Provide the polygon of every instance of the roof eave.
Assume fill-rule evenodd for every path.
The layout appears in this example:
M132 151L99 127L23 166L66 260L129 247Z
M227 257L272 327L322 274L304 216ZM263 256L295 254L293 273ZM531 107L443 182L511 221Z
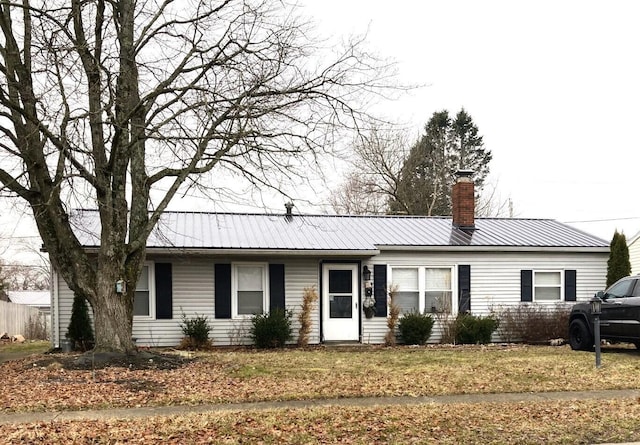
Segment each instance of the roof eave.
M339 249L283 249L261 248L202 248L180 247L147 247L147 254L151 253L157 255L173 255L177 254L184 255L237 255L262 256L268 255L279 256L354 256L368 257L380 254L380 250L376 249L359 249L355 250ZM97 252L98 246L85 247L90 252Z
M482 252L568 252L591 253L609 253L609 247L587 246L476 246L460 245L456 246L448 245L426 246L399 245L377 245L380 251L449 251Z

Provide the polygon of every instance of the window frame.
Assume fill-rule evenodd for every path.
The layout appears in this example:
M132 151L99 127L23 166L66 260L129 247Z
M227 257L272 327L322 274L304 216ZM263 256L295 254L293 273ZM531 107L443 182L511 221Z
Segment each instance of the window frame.
M151 261L144 261L143 268L148 267L148 287L147 291L149 292L149 313L146 315L133 315L134 320L156 320L156 300L155 277L155 262ZM134 293L134 309L135 307L135 291ZM138 291L137 282L136 283L136 291Z
M231 315L232 319L247 319L252 318L254 314L238 314L238 290L239 288L238 281L239 276L238 271L238 267L260 267L262 270L262 287L263 285L262 309L263 313L268 312L270 300L269 287L269 264L266 262L233 262L231 265Z
M543 269L537 270L533 269L532 272L532 302L540 304L553 304L565 302L565 286L564 284L565 276L564 270L556 269ZM549 285L540 285L536 284L536 278L537 274L541 274L543 273L555 273L559 275L560 279L558 284L553 286ZM559 288L559 299L537 299L537 288Z
M388 275L388 282L389 286L394 286L393 277L393 269L418 269L418 310L420 314L424 314L426 307L426 294L427 290L426 281L427 269L445 269L450 271L451 285L450 290L451 294L450 309L450 314L456 315L458 311L458 299L454 297L457 293L457 265L445 264L430 264L421 266L411 265L397 265L389 266ZM430 310L426 313L433 314ZM404 315L402 312L400 316Z

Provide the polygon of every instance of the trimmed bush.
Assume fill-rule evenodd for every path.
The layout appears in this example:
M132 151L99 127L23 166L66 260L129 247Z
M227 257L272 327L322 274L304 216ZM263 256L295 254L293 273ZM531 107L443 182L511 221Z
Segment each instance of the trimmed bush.
M430 314L421 314L417 312L411 312L413 313L405 314L399 321L398 328L403 342L408 345L422 345L427 342L431 335L434 321Z
M94 347L95 340L91 322L85 298L78 294L74 294L74 298L72 308L72 312L70 322L67 330L66 337L71 341L73 350L86 351Z
M291 326L292 312L285 309L276 309L266 314L257 314L252 317L252 325L249 332L252 339L256 347L261 349L268 348L274 348L283 347L292 336L292 328Z
M487 317L477 316L466 313L464 314L459 314L456 320L455 330L456 334L456 343L463 344L485 344L490 343L492 334L498 327L498 320L492 317Z
M211 329L207 316L197 315L196 313L196 317L188 319L184 313L182 315L182 322L180 326L185 337L182 341L180 347L184 349L210 349L212 345L209 335Z

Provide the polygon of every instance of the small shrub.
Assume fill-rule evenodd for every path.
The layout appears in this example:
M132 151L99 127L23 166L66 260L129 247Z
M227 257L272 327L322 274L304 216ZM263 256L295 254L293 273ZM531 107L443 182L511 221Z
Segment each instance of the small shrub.
M182 321L180 325L182 331L185 336L179 346L183 349L210 349L212 345L209 335L211 329L207 317L202 315L197 315L193 318L187 318L183 312L182 317Z
M249 332L255 346L262 349L267 348L272 348L283 347L292 336L292 330L291 323L292 315L291 311L284 309L276 309L266 314L257 314L252 317L252 325Z
M387 319L387 332L385 335L385 346L396 346L396 328L398 321L400 313L400 309L395 300L397 293L397 288L395 286L389 289L389 299L388 301L389 315Z
M421 314L417 312L411 312L413 313L405 314L399 321L398 328L402 339L405 344L412 345L422 345L427 342L431 335L434 321L431 315L427 314Z
M72 308L72 312L70 322L67 331L66 336L71 342L72 350L86 351L94 347L95 340L93 330L85 298L78 294L74 294L74 298Z
M498 332L502 340L508 342L521 341L527 343L543 343L553 339L566 338L569 321L569 316L571 308L567 306L559 305L552 307L535 304L521 304L517 306L511 306L500 309L494 312L500 321Z
M460 344L485 344L490 343L492 334L498 327L498 319L491 317L476 316L471 314L466 313L464 314L459 314L456 320L456 325L455 329L456 335L456 342Z
M34 340L48 340L48 334L47 323L45 314L40 313L39 315L34 315L30 316L28 321L25 324L24 330L24 334L27 339Z
M298 315L298 320L300 324L298 340L298 346L304 347L308 345L309 337L312 325L312 315L315 305L315 303L318 299L318 295L314 287L308 287L303 289L303 301L301 311Z

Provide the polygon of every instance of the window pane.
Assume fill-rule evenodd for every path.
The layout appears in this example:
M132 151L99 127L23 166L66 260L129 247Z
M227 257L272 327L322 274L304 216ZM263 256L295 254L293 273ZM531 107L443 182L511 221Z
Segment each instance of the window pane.
M140 276L137 282L136 289L143 290L149 290L149 267L147 266L143 266Z
M329 293L346 293L351 294L353 289L352 286L352 270L329 270Z
M352 296L329 296L330 312L330 318L352 318Z
M452 291L426 291L425 294L425 311L433 313L451 313L451 303Z
M238 315L250 315L259 314L263 313L263 295L262 291L238 291Z
M238 286L238 291L258 291L262 292L263 288L263 267L259 266L237 266Z
M419 311L419 304L418 300L419 294L418 292L408 292L398 291L395 298L395 302L400 309L400 313L402 314Z
M540 301L559 301L561 296L559 287L535 287L535 300Z
M440 268L438 269L426 269L426 288L429 290L451 290L451 269L447 268Z
M560 272L535 272L535 286L560 286L561 280Z
M149 291L144 291L136 290L134 298L134 316L149 316Z
M143 266L141 273L136 285L136 289L134 299L134 316L150 316L149 285L149 266Z
M393 283L398 286L398 290L418 290L418 269L414 268L393 268L392 273Z

